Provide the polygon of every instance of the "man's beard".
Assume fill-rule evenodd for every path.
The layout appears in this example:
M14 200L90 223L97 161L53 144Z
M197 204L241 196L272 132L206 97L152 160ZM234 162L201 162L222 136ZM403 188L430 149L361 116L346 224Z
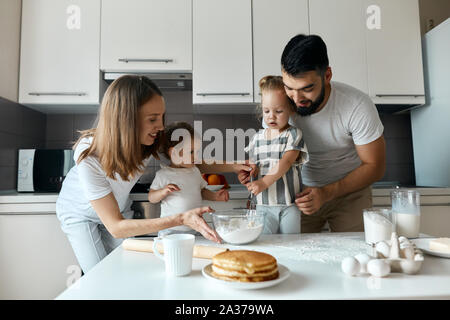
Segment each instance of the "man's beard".
M325 96L325 88L324 81L322 78L322 88L320 93L318 97L315 101L309 100L307 101L310 102L310 106L306 107L296 107L296 112L301 116L308 116L312 114L317 110L324 100Z

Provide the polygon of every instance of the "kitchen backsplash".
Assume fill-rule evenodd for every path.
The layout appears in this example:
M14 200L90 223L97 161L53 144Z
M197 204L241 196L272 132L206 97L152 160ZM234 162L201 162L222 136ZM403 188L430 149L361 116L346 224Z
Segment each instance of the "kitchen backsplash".
M50 114L46 115L32 110L16 103L0 98L0 190L10 190L16 188L17 149L22 148L70 148L79 136L78 131L91 128L96 118L96 114ZM403 184L415 184L410 114L396 115L380 113L380 117L385 127L384 135L386 139L387 161L386 173L381 181L397 181ZM260 123L253 114L194 114L192 103L192 91L173 91L164 93L166 104L166 123L177 121L185 121L192 124L196 120L202 121L203 131L210 128L219 128L225 136L225 129L229 128L256 129L260 128ZM147 179L150 179L159 166L159 161L152 161L153 167L146 172ZM229 183L238 183L236 175L232 174L225 174Z
M20 148L41 148L45 147L46 139L45 135L46 127L46 115L11 101L0 97L0 190L11 190L16 189L17 181L17 150Z

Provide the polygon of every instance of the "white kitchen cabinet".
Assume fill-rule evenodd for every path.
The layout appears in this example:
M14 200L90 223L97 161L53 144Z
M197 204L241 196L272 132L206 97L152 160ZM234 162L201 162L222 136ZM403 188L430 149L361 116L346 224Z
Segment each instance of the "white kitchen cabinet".
M281 75L281 56L284 48L290 39L297 34L309 34L308 13L308 0L283 0L279 1L267 0L253 0L252 4L253 22L253 48L254 102L261 103L259 84L259 80L266 75Z
M365 6L370 11L366 16L371 26L377 26L370 23L370 19L379 12L379 28L366 28L369 94L375 103L409 104L421 104L425 103L420 26L418 0L364 0Z
M0 41L1 45L0 64L1 75L0 80L0 97L16 102L18 101L19 69L20 41L21 1L14 0L12 1L0 1Z
M102 0L101 19L101 69L107 71L150 71L192 72L192 0Z
M49 105L70 104L98 105L100 96L99 54L100 34L100 0L23 0L22 15L19 98L19 102L25 104L45 104Z
M329 61L333 74L333 80L345 83L355 87L364 92L369 94L368 83L366 51L365 16L365 9L361 0L309 0L309 11L310 33L321 36L327 47Z
M67 284L72 284L71 276L76 280L81 274L77 261L66 235L62 232L59 221L54 213L0 213L0 299L53 299L67 288Z
M421 207L420 232L433 236L438 237L450 237L450 203L446 204L422 206Z
M234 103L253 103L252 41L252 21L251 0L194 0L193 5L193 104Z

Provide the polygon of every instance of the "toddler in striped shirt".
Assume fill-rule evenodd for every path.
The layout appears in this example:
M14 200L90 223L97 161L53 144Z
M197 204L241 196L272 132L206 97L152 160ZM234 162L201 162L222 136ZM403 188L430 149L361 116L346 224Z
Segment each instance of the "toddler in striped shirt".
M307 149L302 138L301 130L289 125L289 117L295 113L295 107L287 97L281 76L264 76L259 83L262 97L260 114L268 127L260 130L253 136L245 151L249 153L251 159L259 168L258 179L246 184L248 190L256 196L257 203L256 207L257 213L265 213L264 233L300 233L301 225L301 213L295 203L295 195L301 192L301 165L308 160Z

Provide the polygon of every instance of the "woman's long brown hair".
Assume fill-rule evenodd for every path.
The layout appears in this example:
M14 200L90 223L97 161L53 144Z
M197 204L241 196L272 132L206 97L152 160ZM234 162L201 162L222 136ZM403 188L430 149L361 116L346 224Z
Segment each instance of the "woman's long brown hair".
M96 121L96 128L80 131L81 135L73 147L75 149L83 138L93 137L90 147L83 151L77 161L79 163L88 156L93 156L97 157L108 178L116 179L116 174L126 181L143 170L143 160L151 155L157 157L157 151L159 147L162 133L160 132L152 145L146 147L140 143L139 110L141 106L156 96L162 97L161 91L150 79L140 76L125 75L118 78L109 86L104 95Z

